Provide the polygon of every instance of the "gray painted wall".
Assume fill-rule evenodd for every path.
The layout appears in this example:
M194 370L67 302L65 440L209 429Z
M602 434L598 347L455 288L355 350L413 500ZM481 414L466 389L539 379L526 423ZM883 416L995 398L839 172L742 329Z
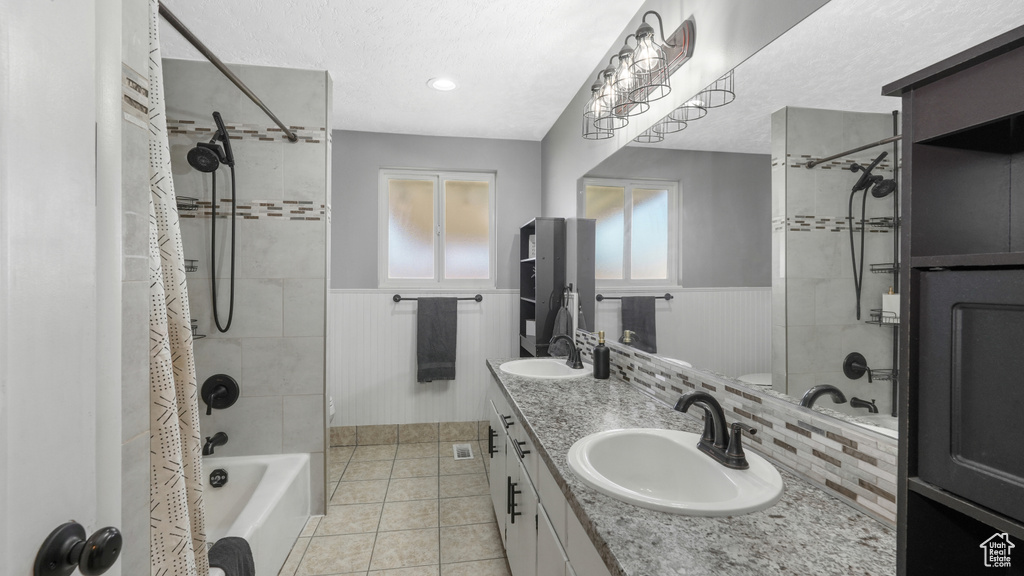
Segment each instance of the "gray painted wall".
M577 179L674 109L825 4L828 0L764 0L757 2L738 0L647 0L632 20L625 27L618 40L609 45L609 50L587 77L579 91L543 139L543 215L553 217L571 217L575 215L575 183ZM590 96L590 90L598 71L606 66L610 56L622 46L624 38L635 31L642 15L648 10L656 10L663 17L666 35L685 19L693 17L696 24L696 37L693 56L672 78L672 91L667 97L652 103L650 110L632 119L625 129L617 131L615 137L599 141L584 140L581 136L582 109Z
M771 287L771 168L769 155L744 154L624 147L588 173L587 177L660 179L679 182L681 214L680 225L680 244L681 260L680 285L686 287Z
M377 288L378 282L377 251L378 227L378 175L381 168L407 168L462 171L496 171L497 288L518 288L519 255L516 240L520 226L540 213L541 167L540 142L373 133L352 131L333 131L332 240L332 288L343 289Z

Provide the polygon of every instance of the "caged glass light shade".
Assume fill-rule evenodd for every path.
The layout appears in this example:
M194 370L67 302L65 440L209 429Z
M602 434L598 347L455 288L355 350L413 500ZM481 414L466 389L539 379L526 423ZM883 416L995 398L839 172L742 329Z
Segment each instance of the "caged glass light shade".
M688 123L669 114L669 115L663 118L650 129L662 135L680 132L688 127Z
M640 143L656 143L664 141L664 133L659 131L656 129L661 122L660 122L634 138L634 141Z
M625 127L629 121L627 115L621 113L623 109L621 97L614 89L614 81L615 69L610 66L601 73L603 83L598 94L596 103L594 124L600 130L613 131Z
M645 101L635 102L630 98L639 84L637 78L633 71L633 62L634 48L629 47L628 40L632 35L627 36L626 41L617 56L619 62L615 70L613 86L619 98L619 115L634 116L645 113L650 107L649 102Z
M696 98L702 103L705 108L714 108L724 106L731 103L735 100L735 88L734 69L733 69L700 92Z
M585 106L583 117L582 135L584 139L593 140L598 140L611 138L614 133L610 130L603 130L598 128L595 121L601 112L601 102L599 93L603 85L599 82L592 85L592 95Z
M638 103L649 103L665 97L671 92L667 57L663 46L657 43L653 27L644 21L638 29L635 35L637 42L637 46L634 50L631 59L630 70L634 78L635 85L629 94L629 100ZM649 11L644 15L644 19L652 13L656 16L661 27L661 17L657 12ZM664 34L663 29L661 35L664 41Z

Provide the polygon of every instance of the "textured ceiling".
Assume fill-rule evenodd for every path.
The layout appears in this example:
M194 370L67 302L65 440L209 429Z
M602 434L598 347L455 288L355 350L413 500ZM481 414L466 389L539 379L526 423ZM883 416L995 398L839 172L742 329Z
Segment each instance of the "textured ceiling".
M1014 28L1024 25L1024 0L833 0L736 68L736 100L726 107L710 110L707 116L659 144L635 146L769 154L770 150L770 114L786 106L887 113L901 108L899 98L880 96L882 86Z
M164 4L224 62L257 65L329 70L334 82L333 128L362 131L531 140L541 140L642 4L641 0L522 0L499 2L484 0L232 0L210 1L164 0ZM163 57L202 60L202 56L163 20L160 29ZM458 82L457 90L442 93L426 87L428 78L446 76Z

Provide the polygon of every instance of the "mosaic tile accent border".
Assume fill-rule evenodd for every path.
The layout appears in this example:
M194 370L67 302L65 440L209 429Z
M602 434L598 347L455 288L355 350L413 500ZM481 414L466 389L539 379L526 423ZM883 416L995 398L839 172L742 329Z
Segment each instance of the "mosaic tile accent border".
M785 219L785 229L791 232L847 232L850 228L850 220L846 217L819 216L809 215L797 215ZM879 217L867 219L867 233L889 234L892 228L892 218ZM782 229L781 218L773 219L773 230ZM857 219L854 224L854 231L859 232L863 228Z
M271 142L288 141L281 128L275 126L271 127L253 124L226 123L224 127L228 130L230 139ZM212 122L199 122L191 120L182 120L167 118L168 135L186 135L192 137L204 137L211 136L216 130L216 125ZM317 144L325 142L328 138L326 129L321 127L288 126L298 138L298 143L312 143Z
M324 204L317 204L312 201L300 201L280 200L266 201L257 200L248 202L236 202L236 220L285 220L318 221L327 220L327 210ZM212 217L212 203L208 200L200 200L196 211L179 211L179 217L183 219L207 219ZM230 217L230 199L220 199L217 214L217 219L226 219Z
M849 426L818 412L799 407L774 395L772 391L759 391L741 386L734 380L715 373L686 368L613 342L609 346L613 374L643 392L673 407L680 394L699 388L714 395L731 418L741 421L758 429L757 435L744 437L745 443L761 454L790 469L822 489L890 527L896 527L897 444L895 440L854 426ZM595 334L577 330L576 339L585 360L592 362L597 339Z
M815 169L820 168L824 170L844 170L849 171L851 165L856 162L861 164L865 161L863 157L855 158L851 158L847 157L833 160L829 162L814 165ZM820 157L809 155L803 155L787 154L785 163L786 167L793 168L806 168L807 163ZM891 157L878 164L877 169L884 170L892 170L892 164ZM771 166L775 167L783 164L779 157L773 156L771 159ZM902 158L899 164L902 165Z

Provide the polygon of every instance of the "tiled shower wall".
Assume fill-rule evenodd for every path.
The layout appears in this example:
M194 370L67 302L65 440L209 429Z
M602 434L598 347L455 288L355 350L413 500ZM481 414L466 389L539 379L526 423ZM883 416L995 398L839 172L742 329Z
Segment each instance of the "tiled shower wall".
M807 408L803 408L771 391L756 390L731 379L708 371L686 368L617 343L609 343L612 375L663 402L669 410L682 394L697 389L711 393L722 405L730 421L741 421L757 429L756 436L745 435L743 444L787 467L824 490L887 525L895 527L896 515L897 441ZM576 339L585 360L592 361L597 339L592 333L577 331Z
M814 385L831 384L842 390L848 398L876 399L880 413L891 411L891 383L877 379L869 384L866 375L857 380L848 379L842 372L843 361L850 352L861 352L873 369L893 369L892 348L894 334L892 327L867 324L872 309L881 309L881 295L895 284L892 273L872 274L870 265L892 263L895 238L892 227L869 224L865 240L861 319L857 319L848 219L850 191L861 174L848 171L853 162L866 166L883 151L890 153L872 173L892 179L893 161L892 145L873 148L807 169L807 162L893 136L892 115L786 107L772 115L772 276L773 292L772 315L773 383L776 390L797 398ZM894 194L878 200L867 193L866 217L879 225L893 214ZM852 414L859 412L848 404L834 405L828 407ZM862 195L856 194L853 213L859 222ZM855 236L856 253L861 260L859 232Z
M329 220L328 185L330 77L324 72L248 66L230 67L300 139L289 143L276 125L207 61L164 60L164 69L173 174L177 195L198 198L198 210L180 211L185 258L196 260L197 270L188 274L191 314L204 338L195 340L197 376L200 384L214 374L228 374L238 382L242 393L236 405L201 418L202 432L206 437L223 430L230 441L215 452L223 456L304 452L311 454L313 513L323 512L325 483L325 287L329 276L327 245ZM236 163L236 243L234 313L229 332L221 333L215 328L211 303L211 176L190 168L185 155L198 141L209 141L216 129L211 112L220 112L229 132ZM230 177L226 166L216 172L218 206L216 231L218 311L221 325L226 324L229 308L230 232Z

